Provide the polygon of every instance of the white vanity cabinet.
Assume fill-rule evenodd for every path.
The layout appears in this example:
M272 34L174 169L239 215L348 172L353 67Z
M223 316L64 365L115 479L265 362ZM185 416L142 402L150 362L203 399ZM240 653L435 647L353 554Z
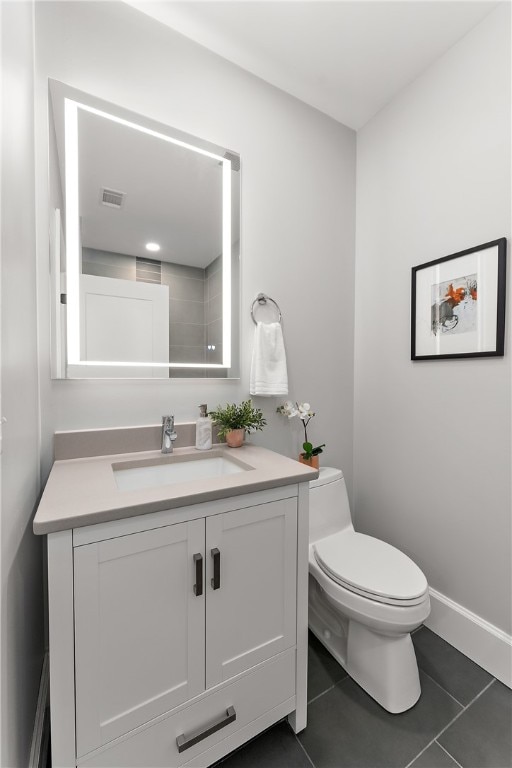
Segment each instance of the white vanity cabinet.
M294 497L206 518L207 563L206 626L206 687L211 688L295 645L296 632L297 501ZM212 551L220 551L220 580L217 589L210 589L214 584L214 560L211 556Z
M197 596L193 593L193 557L205 557L204 520L195 520L78 546L74 550L76 724L77 756L81 756L203 692L205 688L205 648L204 591Z
M299 484L113 521L49 535L50 673L53 766L155 767L208 766L286 714L297 731L305 727L307 630L307 485ZM298 580L299 562L305 571Z

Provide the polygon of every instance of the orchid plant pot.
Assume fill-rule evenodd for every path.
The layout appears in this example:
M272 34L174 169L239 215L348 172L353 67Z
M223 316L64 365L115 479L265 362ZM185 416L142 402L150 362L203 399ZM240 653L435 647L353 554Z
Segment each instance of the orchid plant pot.
M299 456L299 462L304 464L310 467L315 469L319 469L319 456L317 455L307 458L301 453Z
M290 419L297 416L301 419L304 432L303 452L299 453L298 461L303 464L317 470L319 469L319 454L322 453L325 443L315 447L308 439L307 429L310 421L315 415L309 403L295 403L288 401L276 409L277 412L287 416Z
M234 429L227 432L225 436L226 443L229 447L233 448L237 448L242 446L244 441L245 435L245 428L238 429Z

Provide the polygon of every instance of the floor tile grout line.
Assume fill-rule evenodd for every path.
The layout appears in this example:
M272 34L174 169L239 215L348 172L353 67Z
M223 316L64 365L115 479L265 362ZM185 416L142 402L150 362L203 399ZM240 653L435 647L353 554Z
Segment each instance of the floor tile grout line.
M328 692L332 690L336 684L337 683L335 683L328 688L327 688L321 693L316 693L318 694L308 701L308 706L318 699L326 693L330 693Z
M312 760L307 751L295 732L293 732L296 740L302 750L303 751L312 767L312 768L316 768L316 767Z
M415 760L423 754L447 729L451 727L472 704L485 693L492 684L497 681L494 677L481 692L478 694L438 733L404 768L411 768Z
M436 740L435 742L439 748L447 754L459 768L462 768L461 764L455 759L453 755Z
M325 694L333 689L337 684L338 683L335 683L320 693L318 694L307 702L308 706L314 702Z
M463 708L466 708L464 704L458 700L437 681L429 674L424 670L420 668L423 674L427 677L437 686L444 692L454 701Z

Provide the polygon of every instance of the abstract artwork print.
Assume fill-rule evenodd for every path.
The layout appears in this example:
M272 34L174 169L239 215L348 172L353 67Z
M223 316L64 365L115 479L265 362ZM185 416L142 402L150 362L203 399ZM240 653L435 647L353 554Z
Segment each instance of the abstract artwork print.
M431 330L434 337L439 333L457 334L478 331L477 273L431 285Z

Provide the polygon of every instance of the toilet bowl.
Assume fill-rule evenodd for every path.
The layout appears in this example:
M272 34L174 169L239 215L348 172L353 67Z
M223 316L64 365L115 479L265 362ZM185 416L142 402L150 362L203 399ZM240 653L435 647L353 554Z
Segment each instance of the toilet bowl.
M396 548L376 538L355 532L352 524L346 487L341 470L326 467L321 469L319 478L310 483L309 572L309 628L352 678L387 711L399 714L415 705L421 692L417 663L410 633L428 617L430 610L428 585L424 574L412 560Z

